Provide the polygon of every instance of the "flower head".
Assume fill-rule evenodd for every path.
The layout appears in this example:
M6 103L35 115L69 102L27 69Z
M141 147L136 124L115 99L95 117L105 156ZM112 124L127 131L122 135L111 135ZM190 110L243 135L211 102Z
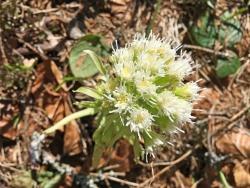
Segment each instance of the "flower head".
M129 111L129 109L130 109L133 102L133 98L132 94L127 92L126 88L124 86L120 86L116 88L113 92L114 102L114 106L116 109L111 112L116 112L120 113Z
M156 92L157 86L153 83L153 79L148 73L144 72L138 72L140 71L136 72L135 77L135 81L134 81L136 86L138 90L141 94L150 94L152 95Z
M192 110L192 104L184 100L179 98L172 93L168 91L164 91L164 92L159 94L157 98L159 105L163 111L165 115L169 117L169 119L173 122L183 123L187 122L191 122L191 118L192 118L191 114Z
M177 46L173 46L173 43L167 39L162 39L152 33L147 37L144 35L136 35L133 41L122 48L114 50L110 59L112 63L110 73L105 82L109 83L103 85L102 94L103 97L101 102L97 103L100 112L99 117L101 124L97 131L98 135L102 137L101 139L96 139L97 145L104 145L108 147L114 143L113 139L117 139L121 137L128 139L134 145L134 152L136 157L140 156L140 153L153 153L153 149L163 144L165 132L174 127L178 130L178 125L188 122L192 122L192 102L198 97L200 89L195 82L184 82L185 78L192 72L192 60L190 54L184 52L179 54L176 52ZM109 104L104 106L99 104ZM112 136L105 136L111 134Z
M139 134L141 130L148 130L151 126L153 122L153 118L151 114L147 111L149 110L140 107L132 110L128 119L127 125L129 125L132 132L137 132Z
M129 60L131 61L122 61L116 64L115 63L114 69L115 67L115 72L118 76L119 74L121 78L127 80L131 80L129 81L133 80L135 71L135 66L133 62L133 61Z
M176 95L188 100L194 100L198 98L199 96L200 87L198 86L196 82L190 82L188 83L187 83L181 86L176 88L174 92Z
M191 62L192 62L191 58L188 54L184 53L180 58L175 61L168 64L167 67L167 74L176 76L179 80L183 80L183 78L184 78L190 74L192 70Z

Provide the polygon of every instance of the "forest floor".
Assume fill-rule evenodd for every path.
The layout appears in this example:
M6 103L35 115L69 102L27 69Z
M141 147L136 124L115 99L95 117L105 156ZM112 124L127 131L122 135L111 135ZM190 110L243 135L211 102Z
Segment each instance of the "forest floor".
M250 187L250 12L250 4L248 0L233 1L229 0L189 0L102 0L98 1L78 0L2 0L0 7L0 166L0 187L11 187L20 188L43 187L49 188L60 187L115 187L189 188ZM183 125L184 133L169 136L172 145L167 145L157 152L156 158L147 163L142 161L137 164L133 161L133 153L129 144L124 140L118 141L113 149L104 154L98 168L94 169L91 164L94 143L91 136L97 126L93 123L94 117L84 118L70 123L61 130L50 136L45 138L43 144L39 146L39 133L73 112L78 110L74 103L85 98L72 92L80 86L93 86L98 79L98 75L88 78L79 79L72 72L69 62L70 52L74 44L86 35L94 37L100 36L103 44L107 47L107 53L111 53L111 45L116 39L121 47L132 39L135 33L142 33L151 30L163 37L176 37L186 50L191 51L196 67L192 77L199 82L200 87L205 88L201 93L202 99L195 104L193 114L196 118L194 125Z

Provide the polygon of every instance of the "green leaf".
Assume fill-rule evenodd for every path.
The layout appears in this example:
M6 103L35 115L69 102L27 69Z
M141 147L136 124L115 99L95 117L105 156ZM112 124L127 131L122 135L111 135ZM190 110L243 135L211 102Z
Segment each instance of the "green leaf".
M102 72L100 73L105 74L106 71L105 70L102 64L102 63L97 56L96 53L90 50L83 50L83 52L89 55L95 65L99 72Z
M11 186L11 187L20 188L33 188L35 186L35 182L32 178L31 172L29 171L21 170L23 171L18 171L17 173L12 176L12 178L11 182L9 182Z
M64 176L64 174L58 174L56 175L52 178L50 178L43 182L41 185L42 188L54 188L58 187L59 182L60 183Z
M163 131L166 131L173 130L175 126L174 124L168 117L164 116L158 116L156 117L155 118L155 122L158 126L159 124L159 128Z
M134 157L135 161L139 161L141 155L143 150L143 148L140 143L137 137L138 136L133 136L133 139L130 139L130 142L133 147Z
M232 14L230 12L226 11L220 18L221 22L221 24L218 31L218 38L220 42L226 46L231 47L235 44L241 40L242 34L241 28L240 21L234 18Z
M161 76L155 78L154 82L157 86L161 86L166 87L178 84L179 82L179 80L176 76L172 75L166 75L162 77L159 77Z
M163 139L160 134L155 133L157 132L151 131L147 131L147 134L145 131L142 133L143 141L144 139L144 144L146 148L149 147L154 146L157 139L162 141Z
M76 105L79 109L88 108L99 108L97 107L101 105L97 102L95 101L78 101L73 104Z
M216 72L218 76L222 78L228 76L228 75L236 73L236 72L240 66L240 61L238 57L233 57L229 59L218 59L216 68Z
M86 36L80 39L73 47L70 53L69 62L70 68L74 76L78 78L84 78L92 76L98 72L99 71L103 72L104 71L102 66L99 60L94 54L95 53L99 56L107 56L108 54L108 50L106 46L101 42L101 37L94 35L86 35Z
M119 116L116 114L110 114L110 115L103 117L98 128L96 130L93 136L93 137L95 144L93 156L92 161L93 166L96 168L102 155L105 149L113 147L116 141L120 139L120 138L124 138L130 141L131 144L131 138L132 134L128 126L124 126L121 121Z
M212 16L208 11L205 12L200 16L196 24L192 26L190 32L191 36L190 36L192 41L197 44L201 46L211 48L214 46L216 38L216 29L213 17Z
M91 88L83 87L81 87L79 88L73 92L78 92L89 96L96 99L101 99L102 98L100 94L97 93L97 91Z
M98 165L104 151L105 151L106 147L102 146L104 145L99 144L95 144L94 149L93 155L92 158L92 165L94 168L98 167Z
M113 115L113 114L110 115L102 118L100 125L95 132L93 136L94 142L95 142L94 151L92 159L92 165L96 168L98 164L103 152L108 148L111 148L116 141L120 138L122 137L123 131L121 130L122 126L116 119L118 118Z

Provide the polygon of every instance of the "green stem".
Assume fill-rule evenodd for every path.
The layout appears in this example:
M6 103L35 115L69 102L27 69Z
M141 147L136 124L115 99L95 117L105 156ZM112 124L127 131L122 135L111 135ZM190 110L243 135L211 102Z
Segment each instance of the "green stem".
M219 171L219 175L224 188L232 188L232 186L230 186L226 179L226 178L222 171Z
M43 133L48 135L49 134L53 133L54 132L58 129L62 128L65 125L73 120L83 117L91 115L94 115L96 113L95 109L91 108L87 108L87 109L82 110L74 113L70 115L69 115L52 126L45 130L44 131Z

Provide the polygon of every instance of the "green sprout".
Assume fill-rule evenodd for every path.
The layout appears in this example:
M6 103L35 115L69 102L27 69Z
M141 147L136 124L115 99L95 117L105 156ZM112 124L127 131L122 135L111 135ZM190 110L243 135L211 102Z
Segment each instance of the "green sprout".
M114 50L110 58L110 66L105 68L93 51L86 50L82 52L91 57L99 71L103 76L101 82L94 88L81 87L76 91L87 95L94 99L89 101L82 101L78 104L86 108L68 116L43 132L49 134L73 120L82 117L96 114L96 120L98 127L93 136L95 144L93 159L93 166L97 166L104 150L113 146L118 139L123 138L127 139L133 147L135 160L139 160L141 156L146 156L150 155L154 157L154 150L163 144L168 142L165 135L174 131L182 131L178 126L188 122L192 124L192 102L198 98L200 89L196 82L184 82L185 77L191 74L193 68L191 56L187 52L175 53L180 46L174 46L174 42L166 39L161 39L152 33L147 37L144 35L136 35L131 43L127 44L124 48L119 48Z

